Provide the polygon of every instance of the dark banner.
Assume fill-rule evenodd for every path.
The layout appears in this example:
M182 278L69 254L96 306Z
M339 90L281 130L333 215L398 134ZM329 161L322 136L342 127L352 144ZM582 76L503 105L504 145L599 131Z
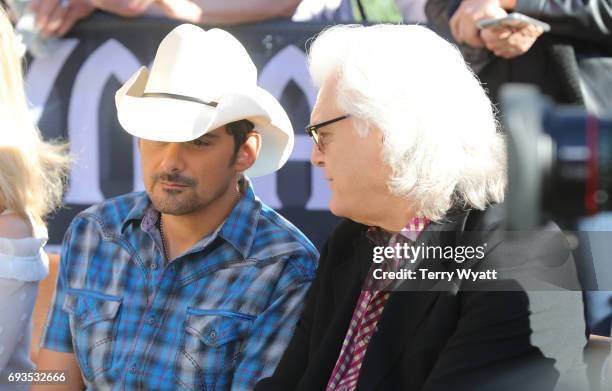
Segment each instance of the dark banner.
M106 15L98 15L91 20L76 27L69 36L57 43L50 57L30 59L26 80L27 93L42 132L47 139L60 137L69 140L71 151L75 158L65 199L65 206L49 221L50 245L60 244L64 233L74 215L89 206L110 197L143 189L139 158L135 140L120 127L117 120L114 99L115 92L141 65L150 66L160 41L177 23L172 21L153 19L124 20ZM278 172L253 180L256 194L266 203L277 210L305 232L317 246L321 245L338 220L327 211L329 190L320 169L313 168L309 162L311 142L303 131L316 97L316 91L310 80L304 51L308 41L324 27L318 24L283 22L265 23L226 28L245 45L259 71L258 84L277 97L290 116L295 132L295 147L287 164ZM211 52L210 61L224 61Z

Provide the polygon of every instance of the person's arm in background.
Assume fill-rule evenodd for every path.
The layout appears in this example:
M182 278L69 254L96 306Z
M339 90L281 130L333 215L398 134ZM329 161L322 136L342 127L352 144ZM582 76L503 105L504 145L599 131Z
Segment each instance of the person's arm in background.
M63 36L79 21L88 17L96 10L89 0L33 0L30 5L30 9L36 16L36 26L43 37L58 36Z
M36 25L44 37L55 36L63 36L80 20L88 17L97 9L124 17L131 18L141 16L157 16L189 22L213 25L229 25L256 22L277 18L291 18L301 0L143 0L33 0L31 8L36 15Z
M464 43L475 48L485 47L499 57L510 58L519 56L527 52L543 32L541 28L528 25L522 28L498 27L479 30L476 26L477 21L484 19L500 18L505 16L515 8L517 0L465 0L460 3L450 18L450 29L454 39L460 44ZM450 8L451 12L456 5L452 4Z
M291 18L301 0L225 0L221 1L215 0L89 0L96 8L125 17L135 17L143 15L150 16L159 16L187 22L214 25L230 25L257 22L269 19L280 18Z
M221 1L215 0L157 0L153 6L159 7L167 17L194 23L199 23L211 25L228 25L257 22L277 18L290 18L295 11L301 0L225 0Z
M450 2L449 8L451 15L449 23L452 34L455 40L460 44L464 43L476 48L481 48L485 46L485 43L480 35L480 31L476 26L476 22L482 19L491 19L504 17L508 14L507 10L514 8L514 0L467 0L459 2Z
M428 22L428 26L441 36L450 42L456 43L466 62L469 64L473 71L477 73L496 58L493 53L482 47L477 48L464 44L457 43L454 38L450 29L449 19L453 15L460 3L452 0L428 0L425 6L425 11Z
M527 52L533 45L538 38L543 32L542 28L531 25L518 29L503 27L482 29L481 36L487 49L495 54L495 56L509 59L520 56Z

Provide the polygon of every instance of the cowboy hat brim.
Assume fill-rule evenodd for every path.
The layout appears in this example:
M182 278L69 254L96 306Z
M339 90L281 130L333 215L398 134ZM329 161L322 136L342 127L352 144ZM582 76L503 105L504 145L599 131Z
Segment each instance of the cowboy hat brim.
M294 139L292 127L289 119L277 100L265 90L256 86L224 94L218 101L216 107L196 102L168 97L143 97L148 78L148 70L143 66L117 91L115 98L119 123L129 133L137 137L149 140L169 142L184 142L196 139L205 134L229 123L246 118L255 124L254 130L261 134L262 141L259 155L255 163L244 173L251 177L262 176L280 169L288 159L293 147Z

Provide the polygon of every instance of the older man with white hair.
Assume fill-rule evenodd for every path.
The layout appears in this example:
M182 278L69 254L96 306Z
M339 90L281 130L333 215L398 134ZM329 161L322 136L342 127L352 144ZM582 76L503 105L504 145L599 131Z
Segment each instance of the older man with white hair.
M259 382L255 390L524 390L581 389L584 373L579 351L585 342L581 303L572 259L556 231L505 234L503 201L506 184L505 142L495 118L495 111L477 79L467 67L457 49L426 28L418 26L380 25L376 26L335 26L315 38L310 50L310 71L320 90L307 131L314 140L311 162L322 169L331 189L330 211L348 219L339 225L322 250L319 269L292 339L273 376Z

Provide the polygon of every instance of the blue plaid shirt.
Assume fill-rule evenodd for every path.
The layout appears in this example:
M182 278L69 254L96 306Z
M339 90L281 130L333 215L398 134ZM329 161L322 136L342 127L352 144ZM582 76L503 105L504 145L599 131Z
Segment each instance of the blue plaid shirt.
M62 352L75 352L87 389L172 390L249 390L261 378L272 374L293 333L308 288L314 277L318 255L316 249L300 231L254 196L251 186L247 182L241 199L218 230L169 264L164 261L157 221L159 214L152 206L146 193L134 193L112 199L84 211L74 219L64 239L57 285L40 347Z

